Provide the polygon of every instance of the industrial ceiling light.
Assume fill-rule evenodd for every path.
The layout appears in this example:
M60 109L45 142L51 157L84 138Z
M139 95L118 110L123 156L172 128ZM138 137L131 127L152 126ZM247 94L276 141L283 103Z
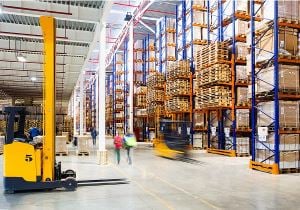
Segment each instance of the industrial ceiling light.
M126 21L130 21L132 19L132 15L131 12L127 12L125 17L124 20Z
M27 61L25 57L20 53L18 53L17 56L17 60L20 62L26 62Z
M37 78L33 76L34 77L29 78L32 80L30 81L34 81L33 82L37 80Z

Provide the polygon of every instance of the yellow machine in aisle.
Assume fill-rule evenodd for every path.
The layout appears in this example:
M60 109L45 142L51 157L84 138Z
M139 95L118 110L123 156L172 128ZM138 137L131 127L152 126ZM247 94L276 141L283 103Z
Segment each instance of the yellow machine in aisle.
M124 179L111 179L89 180L84 180L80 181L76 180L76 173L72 170L67 170L62 172L60 162L56 164L55 157L55 141L56 133L55 108L56 104L55 69L55 63L56 52L55 48L56 42L56 26L54 17L40 17L40 24L42 28L44 39L44 88L44 114L43 118L44 126L43 130L44 134L43 142L35 142L28 140L24 134L24 130L26 111L24 107L6 107L5 110L7 117L6 137L4 147L4 188L7 193L13 193L16 191L42 189L47 189L64 188L67 190L75 190L79 185L102 184L121 184L126 183ZM17 131L14 131L16 121L18 124Z
M159 130L157 135L155 136L157 137L154 141L154 145L155 153L159 156L165 157L167 158L176 159L184 157L188 155L189 148L190 142L189 132L188 131L190 127L190 123L189 122L181 121L161 120L159 124Z

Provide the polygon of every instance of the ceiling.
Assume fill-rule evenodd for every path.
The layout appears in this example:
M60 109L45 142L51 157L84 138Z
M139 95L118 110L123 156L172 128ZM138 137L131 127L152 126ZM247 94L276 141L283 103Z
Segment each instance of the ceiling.
M42 98L43 70L44 57L42 32L39 23L39 15L45 15L55 16L56 20L56 49L57 53L56 58L56 74L57 100L69 100L71 94L80 74L94 38L96 23L100 21L103 6L105 5L105 1L32 1L2 1L2 12L0 15L0 87L1 97L6 96L17 98L23 98L27 97ZM26 60L26 62L20 62L16 57L21 54Z
M181 4L181 1L163 0L157 0L152 2L151 6L146 10L141 19L134 27L134 40L139 40L143 39L149 35L149 37L155 39L155 34L156 22L161 18L165 16L176 18L176 5ZM115 43L116 40L122 31L123 28L127 23L124 19L128 11L134 14L137 12L138 5L142 2L139 0L134 1L130 0L122 0L120 1L114 1L112 8L108 17L107 26L107 54ZM120 45L119 51L123 50L124 43ZM111 64L108 68L107 72L111 72L112 66Z

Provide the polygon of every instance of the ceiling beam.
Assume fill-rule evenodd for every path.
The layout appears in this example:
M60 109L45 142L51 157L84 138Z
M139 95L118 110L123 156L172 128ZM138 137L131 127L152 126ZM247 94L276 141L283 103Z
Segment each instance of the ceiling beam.
M3 13L12 14L23 15L35 17L39 17L42 15L48 15L53 16L57 19L69 21L75 21L89 23L95 23L100 21L99 16L101 9L93 8L81 7L69 5L57 4L48 2L34 1L5 1L3 4Z

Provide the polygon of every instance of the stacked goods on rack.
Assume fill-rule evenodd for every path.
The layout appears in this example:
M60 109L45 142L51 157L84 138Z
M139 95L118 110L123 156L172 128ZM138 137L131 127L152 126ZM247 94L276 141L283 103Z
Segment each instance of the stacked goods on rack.
M167 68L166 77L167 80L166 85L166 94L168 97L166 103L166 111L170 113L175 112L189 112L190 106L191 83L190 74L190 62L187 60L180 60L182 61L177 61L172 64Z
M236 126L237 130L245 130L243 131L249 130L250 126L250 116L249 109L237 109L236 112Z
M284 65L280 64L278 69L279 73L279 92L284 93L294 94L298 94L300 93L299 72L300 67L298 66L288 65ZM257 93L258 93L263 96L268 95L272 95L272 94L274 87L274 66L273 66L262 69L259 73L260 75L260 80L257 81Z
M124 116L125 110L124 102L125 97L127 94L125 91L126 84L125 83L124 61L124 59L123 54L116 54L115 71L116 71L115 80L116 87L115 88L115 109L113 114L115 115L116 131L120 134L124 133L125 118L125 114Z
M198 109L208 108L225 107L230 107L232 104L232 100L231 87L223 86L202 87L201 87L200 85L196 93L197 96L195 100L195 108Z
M0 155L3 154L3 148L5 137L6 136L0 136Z
M245 107L249 106L249 102L247 94L248 94L248 87L237 87L236 94L236 101L237 101L236 103L237 107Z
M145 61L145 66L147 74L149 74L154 73L156 68L155 69L157 59L156 57L155 50L156 52L155 44L155 40L148 37L146 38L145 39L146 46Z
M106 118L106 121L107 123L111 121L112 120L113 104L113 100L112 95L107 95L106 98L106 116L105 114Z
M220 107L228 107L232 105L232 100L231 81L232 81L230 64L229 66L228 61L228 44L223 42L216 42L204 47L197 53L196 68L196 91L195 108L198 109Z
M147 114L147 109L146 111L147 103L147 87L145 86L139 86L136 90L135 99L134 97L135 111L135 115L140 117L142 116L146 116Z
M249 150L250 148L249 141L250 143L249 137L237 137L236 140L236 152L238 155L239 156L249 156L250 152Z
M279 123L280 129L285 130L298 130L299 128L299 109L300 101L292 101L280 100L279 103ZM272 101L268 101L266 102L262 102L258 104L258 107L260 111L257 115L257 125L260 127L269 127L270 130L274 129L273 124L272 126L273 119L268 116L274 116L274 102Z
M282 173L300 172L300 160L299 156L300 148L299 132L300 128L299 124L300 84L299 79L300 69L299 32L300 24L299 26L300 1L278 1L278 20L274 15L274 1L266 1L262 6L262 10L261 14L263 19L260 23L255 23L255 31L251 33L247 34L247 42L251 44L251 37L257 42L255 50L255 59L256 69L250 69L247 71L255 73L255 84L252 79L252 85L255 85L255 93L253 96L256 103L255 109L257 117L255 122L257 126L256 130L255 149L255 164L267 164L271 167L278 163L279 172ZM274 38L278 33L278 54L276 55L274 47ZM277 21L279 27L278 31L274 31L274 21ZM273 60L278 57L278 64ZM275 78L278 78L278 85L276 85ZM247 95L252 95L250 88ZM252 61L249 58L249 68ZM278 99L274 96L278 94Z
M143 40L137 40L134 44L134 79L135 84L142 84L143 82L143 64L144 60L143 53Z
M163 74L158 72L155 72L147 76L147 110L148 114L153 115L159 112L159 114L163 114L165 110L164 107L165 96L164 87L165 79Z
M186 34L186 44L189 45L193 44L198 45L207 44L207 33L208 35L207 26L207 11L206 2L204 1L195 1L190 0L186 1L186 11L185 15L186 21L186 28L185 26Z
M160 72L165 72L167 67L168 66L170 61L175 61L176 59L176 19L165 17L164 17L157 21L156 28L156 36L157 44L156 42L157 51L158 65Z

